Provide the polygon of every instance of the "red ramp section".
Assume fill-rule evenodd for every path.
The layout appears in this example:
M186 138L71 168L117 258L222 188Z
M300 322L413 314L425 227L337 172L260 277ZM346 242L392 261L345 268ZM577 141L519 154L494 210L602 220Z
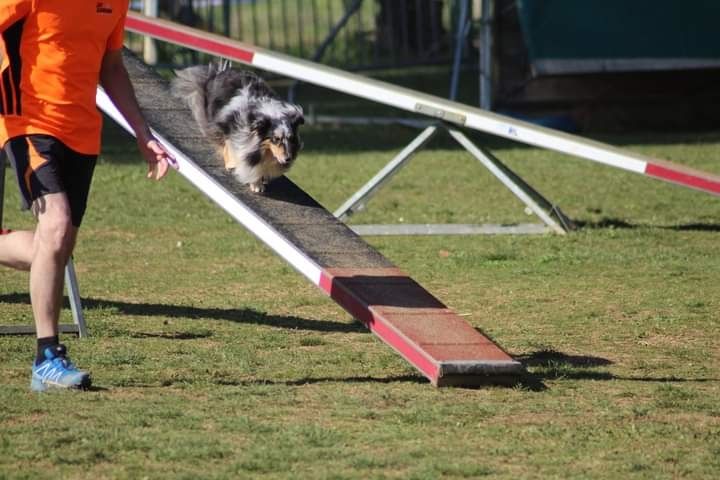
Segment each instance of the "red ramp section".
M416 367L436 385L471 384L484 382L487 376L502 376L522 371L522 366L491 341L399 269L392 268L331 268L326 270L321 286L331 297Z
M178 162L178 172L352 315L364 323L372 332L406 359L435 385L472 385L506 379L523 371L523 366L399 269L291 181L282 177L271 183L263 195L253 193L224 169L222 160L199 132L189 111L183 103L170 95L167 82L130 53L125 52L125 63L134 85L141 108L158 138L174 155ZM124 120L102 91L98 91L98 106L129 131Z

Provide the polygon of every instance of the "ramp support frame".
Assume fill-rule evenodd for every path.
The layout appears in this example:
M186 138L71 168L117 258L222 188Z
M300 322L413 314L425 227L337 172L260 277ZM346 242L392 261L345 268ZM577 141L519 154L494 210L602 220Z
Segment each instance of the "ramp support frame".
M410 159L440 131L445 130L519 199L525 204L528 210L537 215L550 230L561 235L574 228L572 221L564 214L558 206L552 203L487 150L476 145L460 130L441 122L427 127L370 180L337 209L334 214L338 219L343 220L364 209L368 201L397 173L409 163ZM470 230L466 224L455 229L450 225L428 225L408 229L408 225L401 225L396 228L390 225L364 226L359 225L355 231L367 235L407 234L412 231L418 234L434 234L501 233L505 229L498 227L490 229L480 226ZM533 225L525 228L509 227L513 233L540 233L545 231Z

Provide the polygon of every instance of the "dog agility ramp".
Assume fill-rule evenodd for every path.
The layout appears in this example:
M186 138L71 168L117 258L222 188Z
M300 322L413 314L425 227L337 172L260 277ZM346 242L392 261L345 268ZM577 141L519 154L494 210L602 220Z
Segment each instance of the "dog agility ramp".
M370 246L287 178L282 177L269 185L265 194L256 194L240 184L225 170L217 153L201 135L189 111L181 101L171 97L167 83L132 54L125 51L125 62L146 118L159 139L176 157L180 173L295 268L412 364L435 385L474 385L523 372L521 365ZM128 130L127 125L102 90L98 90L98 106Z
M453 124L526 144L548 149L715 195L720 195L720 176L697 170L673 163L652 158L595 141L543 127L448 100L316 63L296 58L160 19L149 17L130 11L127 18L125 29L129 31L246 64L250 66L408 111L421 114Z

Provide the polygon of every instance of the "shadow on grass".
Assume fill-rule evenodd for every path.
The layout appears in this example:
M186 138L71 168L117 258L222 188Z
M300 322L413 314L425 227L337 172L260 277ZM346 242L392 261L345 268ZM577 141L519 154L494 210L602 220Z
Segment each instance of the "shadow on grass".
M109 388L98 386L93 385L84 390L86 391L91 392L106 392L110 390Z
M693 383L720 382L720 379L712 378L685 378L672 376L666 377L640 377L620 376L608 372L593 370L597 367L612 365L613 361L600 357L577 355L570 355L553 350L542 350L528 354L513 356L526 367L533 369L519 379L519 385L535 391L547 389L543 382L547 380L591 380L595 381L602 380L615 380L639 382L656 382L660 383L673 382L686 382Z
M234 309L208 308L162 304L142 303L133 303L91 298L82 298L82 304L84 310L111 310L123 315L146 316L152 316L188 319L202 319L226 321L247 324L264 325L295 330L305 330L323 332L356 333L367 333L367 329L359 324L348 324L328 321L314 320L293 316L268 315L262 312L248 308ZM29 294L21 293L0 294L0 303L30 304ZM69 308L66 298L64 307Z
M546 367L559 364L575 367L593 367L611 365L614 363L606 358L581 355L569 355L553 350L546 349L537 351L529 354L519 355L514 358L521 362L527 367Z
M600 357L580 355L569 355L552 350L542 350L528 354L513 356L526 367L531 367L533 371L528 371L516 377L489 377L478 385L449 387L476 390L492 387L507 388L520 388L536 392L546 391L548 387L544 382L548 380L616 380L665 383L670 382L720 382L720 379L708 378L654 377L627 377L589 369L614 364L610 360ZM308 384L335 383L377 383L381 384L400 383L428 384L429 380L420 375L398 375L386 377L357 376L353 377L322 377L314 378L306 377L298 379L281 381L261 379L232 380L222 379L215 382L220 385L235 386L279 385L292 386L300 386Z
M663 227L671 230L682 231L697 231L716 232L720 232L720 224L693 223L689 224L681 225L676 226Z
M635 229L639 228L660 229L679 231L719 232L720 232L720 224L712 223L691 223L687 224L663 226L649 225L639 225L630 223L620 219L608 218L604 218L598 221L590 221L572 220L577 229Z
M168 332L158 333L136 332L132 332L128 335L132 338L154 338L174 340L192 340L212 337L212 332L197 333L183 332Z
M542 391L548 389L543 381L561 379L584 380L610 380L614 378L611 374L588 369L613 364L610 360L598 357L579 355L569 355L552 350L541 350L528 354L513 356L516 360L520 361L527 370L525 374L519 378L518 386L534 391Z
M277 385L290 386L298 386L314 384L333 383L376 383L380 384L401 383L425 384L430 382L425 378L418 375L397 375L385 377L362 376L346 377L319 377L315 378L309 377L287 380L271 380L263 379L241 380L228 380L224 379L215 381L216 384L227 386L259 386L268 385L273 386Z

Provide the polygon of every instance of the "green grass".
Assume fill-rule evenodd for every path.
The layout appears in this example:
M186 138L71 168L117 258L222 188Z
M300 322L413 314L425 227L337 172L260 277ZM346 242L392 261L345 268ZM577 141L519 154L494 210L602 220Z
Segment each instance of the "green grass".
M720 323L719 200L714 197L557 154L476 137L585 227L567 236L543 236L368 238L379 250L525 364L529 372L515 387L436 389L316 289L175 174L157 185L145 180L133 143L109 128L75 259L91 337L84 340L64 336L75 361L92 372L97 389L40 395L27 391L34 339L21 336L0 337L3 364L0 386L0 478L607 478L717 478L720 473ZM353 222L530 222L521 205L460 149L441 137L413 161ZM291 177L333 210L418 132L401 128L321 130L305 129L306 150ZM638 151L717 173L720 136L709 133L605 138ZM30 324L26 275L4 269L0 271L0 324ZM32 224L18 209L15 188L7 178L6 226L15 228Z

